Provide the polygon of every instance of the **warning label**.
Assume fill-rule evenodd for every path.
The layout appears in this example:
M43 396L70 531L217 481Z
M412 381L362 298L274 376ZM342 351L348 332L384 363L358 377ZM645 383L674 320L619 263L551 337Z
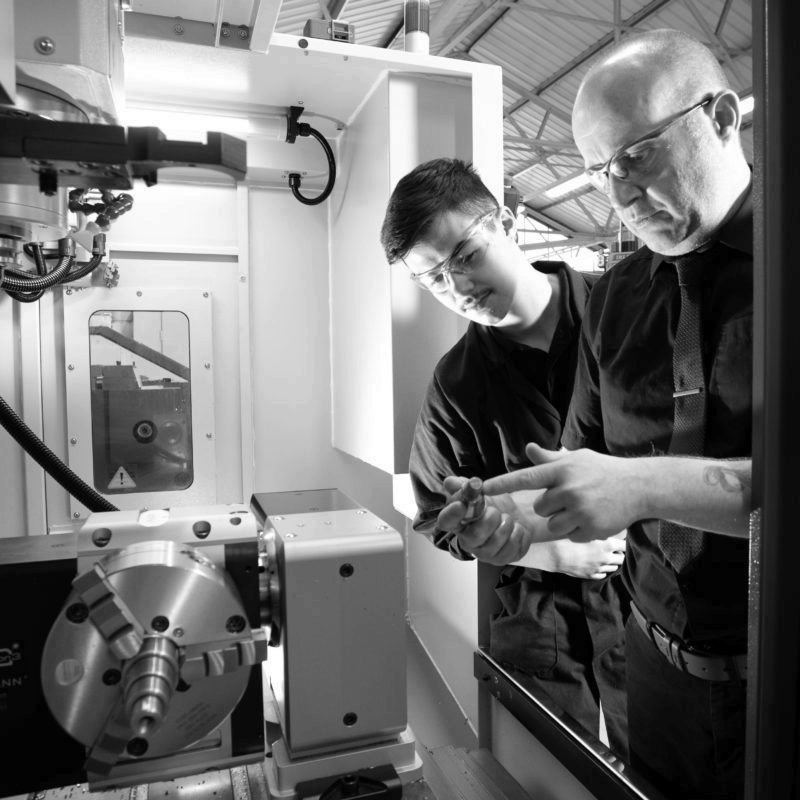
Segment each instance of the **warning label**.
M108 485L109 489L121 489L136 488L136 483L123 466L120 466L118 470L116 471Z

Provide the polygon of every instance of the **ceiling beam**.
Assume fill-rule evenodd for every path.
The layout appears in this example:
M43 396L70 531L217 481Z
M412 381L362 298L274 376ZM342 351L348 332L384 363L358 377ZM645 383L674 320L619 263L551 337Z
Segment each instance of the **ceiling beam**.
M740 83L743 82L743 77L734 65L727 48L725 44L709 25L704 16L700 13L695 4L692 0L683 0L690 11L698 26L709 40L709 44L711 48L715 53L717 59L725 64Z
M610 233L593 235L587 234L569 234L567 239L564 239L518 244L519 249L523 251L528 251L546 249L556 249L569 248L593 245L602 243L607 244L609 240L616 238L616 232ZM559 231L553 231L554 234L568 235Z
M528 102L535 102L533 98L538 96L560 80L587 62L599 52L615 42L615 32L611 31L599 39L562 67L539 83L534 88L524 91L525 99L515 104L508 111L504 112L504 116L515 113ZM660 10L675 0L651 0L648 4L622 22L622 28L633 28L648 17Z
M491 0L487 6L477 9L471 16L450 38L445 44L436 50L435 55L445 56L466 38L485 23L501 9L501 13L497 18L499 19L507 12L500 0ZM492 23L496 22L496 18Z
M515 12L525 12L562 19L566 19L570 21L580 22L607 27L614 27L615 24L613 20L590 17L543 7L529 5L525 0L500 0L500 4L506 6Z
M578 151L574 141L570 139L556 139L534 138L527 136L522 136L504 135L504 142L515 144L527 145L533 149L545 149L561 153L566 152L577 155Z
M734 0L726 0L714 31L716 36L720 37L725 24L731 7Z
M393 28L391 28L385 40L380 44L378 46L388 50L404 30L404 17L401 9L400 15Z
M453 21L461 10L465 7L467 0L445 0L439 6L435 13L431 11L430 28L430 38L431 42L443 35L445 31Z
M331 19L338 19L343 13L348 2L348 0L329 0L327 8Z

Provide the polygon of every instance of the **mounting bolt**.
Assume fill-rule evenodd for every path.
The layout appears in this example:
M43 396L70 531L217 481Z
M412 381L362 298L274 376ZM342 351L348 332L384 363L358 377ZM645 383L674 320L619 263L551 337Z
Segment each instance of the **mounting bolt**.
M240 615L234 615L229 617L225 625L226 630L230 633L237 634L244 630L246 623L245 619Z
M169 626L168 618L162 615L157 615L151 622L151 627L157 632L162 632L166 631Z
M55 44L52 38L48 36L42 36L35 40L34 45L36 50L43 55L51 55L55 50Z
M66 616L69 621L76 624L80 624L88 618L89 614L89 609L83 602L76 602L69 606L66 611Z
M183 27L180 23L176 23L173 27L174 33L177 35L183 35L185 31Z

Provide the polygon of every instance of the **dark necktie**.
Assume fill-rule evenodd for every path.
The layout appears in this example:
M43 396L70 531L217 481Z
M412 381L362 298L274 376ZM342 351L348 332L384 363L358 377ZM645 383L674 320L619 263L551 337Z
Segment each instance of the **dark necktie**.
M706 386L702 355L700 298L701 290L702 266L711 256L707 251L701 254L691 253L674 260L680 290L681 306L673 353L674 409L674 425L669 454L702 456L705 440L706 398ZM701 531L662 520L659 525L659 547L678 573L702 552L705 542L705 534Z

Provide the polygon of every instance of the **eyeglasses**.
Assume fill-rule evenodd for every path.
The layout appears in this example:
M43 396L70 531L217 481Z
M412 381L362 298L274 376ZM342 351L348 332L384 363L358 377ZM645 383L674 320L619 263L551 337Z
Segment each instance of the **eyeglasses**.
M481 265L489 242L485 241L473 247L474 240L483 235L490 221L494 220L498 212L496 208L479 217L467 228L458 244L454 248L451 254L441 262L428 270L418 273L410 273L411 279L420 286L435 294L445 293L450 287L452 281L447 279L447 275L458 274L469 274Z
M585 173L593 185L605 194L609 194L611 176L622 181L645 176L652 168L658 151L657 142L667 131L694 111L709 104L715 97L709 97L697 103L643 136L617 149L605 163L587 168Z

